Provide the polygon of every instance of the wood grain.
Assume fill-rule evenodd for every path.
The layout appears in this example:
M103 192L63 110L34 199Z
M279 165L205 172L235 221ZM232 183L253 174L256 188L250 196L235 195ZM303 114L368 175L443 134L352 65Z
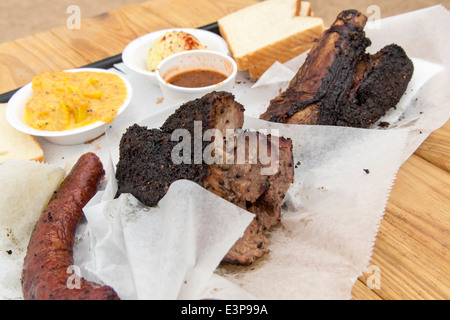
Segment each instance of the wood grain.
M430 135L418 149L415 154L423 158L446 172L450 172L450 120L444 126L430 134Z
M353 287L352 292L352 299L355 300L382 300L382 298L375 292L379 289L369 289L369 288L364 280L365 279L359 278L361 279L358 279Z
M200 27L216 21L223 16L244 7L257 2L257 0L197 0L193 1L177 0L164 1L160 0L153 0L140 4L129 5L89 19L82 20L80 29L69 29L64 26L13 41L0 44L0 93L8 92L22 86L31 81L34 76L45 71L55 71L80 67L121 53L126 45L135 38L156 30L173 27Z
M371 264L381 267L381 287L376 293L383 299L450 299L450 232L450 189L449 184L450 174L435 166L417 155L413 155L400 169L386 209L386 213L380 227L372 257ZM359 291L354 291L354 298L359 299L364 298ZM367 279L367 274L360 278L361 282L365 283Z

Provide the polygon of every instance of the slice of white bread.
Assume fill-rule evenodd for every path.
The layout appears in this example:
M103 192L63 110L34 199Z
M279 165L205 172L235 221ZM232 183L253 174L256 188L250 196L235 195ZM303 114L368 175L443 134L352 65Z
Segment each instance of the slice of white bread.
M2 233L7 230L9 231L9 240L15 243L27 243L32 230L40 214L47 204L51 197L57 189L65 176L65 171L61 168L55 165L33 161L25 160L10 160L0 164L0 229ZM0 243L4 243L4 239L0 239Z
M248 70L251 78L258 78L276 61L283 63L310 49L325 29L323 19L311 15L311 5L308 1L292 0L266 0L230 14L218 20L218 24L221 35L227 42L231 53L237 64L239 70Z
M45 161L43 150L37 140L32 136L21 132L17 130L9 124L5 116L6 104L0 104L0 163L13 159L18 159L31 160L43 162Z
M24 258L32 231L43 210L61 183L65 175L64 170L54 165L34 161L22 160L10 160L0 164L0 264L1 268L0 277L0 299L22 299L20 279Z

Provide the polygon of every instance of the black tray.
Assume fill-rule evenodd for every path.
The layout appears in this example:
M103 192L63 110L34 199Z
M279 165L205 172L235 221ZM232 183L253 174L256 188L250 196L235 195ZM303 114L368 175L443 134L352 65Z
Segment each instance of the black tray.
M122 55L118 53L118 55L113 56L81 67L92 68L96 68L107 69L112 67L116 64L122 62ZM0 94L0 103L5 103L9 101L9 99L21 88L18 88L7 92ZM220 35L218 26L217 22L216 22L200 27L199 29L210 31Z

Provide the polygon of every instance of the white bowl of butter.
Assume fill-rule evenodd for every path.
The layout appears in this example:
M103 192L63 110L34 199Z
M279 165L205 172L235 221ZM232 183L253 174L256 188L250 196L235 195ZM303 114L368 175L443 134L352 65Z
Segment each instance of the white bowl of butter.
M115 102L114 112L107 121L96 120L94 117L92 121L87 121L83 124L79 126L68 126L67 129L55 128L47 129L47 123L42 123L42 130L39 125L31 124L26 118L26 104L33 96L34 92L32 83L29 83L17 91L9 100L6 109L6 117L8 122L16 129L20 131L37 137L41 137L53 143L63 145L71 145L85 143L98 137L104 134L110 124L126 109L132 97L132 87L129 81L117 72L102 69L92 68L82 68L78 69L66 70L62 72L79 73L84 73L94 75L94 78L101 82L101 75L113 75L119 84L123 85L122 93L124 93L120 100ZM49 121L60 121L61 117L58 115L55 117L49 117ZM48 110L38 112L55 112L55 108L50 107ZM102 95L102 92L91 92L92 95ZM84 113L92 112L92 110L84 109ZM114 94L110 94L107 98L114 98ZM61 111L57 108L56 113ZM77 87L72 89L76 91Z
M200 43L206 47L206 50L216 51L225 54L230 54L228 46L225 40L220 36L215 33L203 29L187 28L173 28L171 29L165 29L147 34L136 39L129 43L122 52L122 60L126 67L150 80L151 83L158 86L158 83L155 71L150 71L147 66L147 54L153 44L165 34L172 31L183 31L195 37Z

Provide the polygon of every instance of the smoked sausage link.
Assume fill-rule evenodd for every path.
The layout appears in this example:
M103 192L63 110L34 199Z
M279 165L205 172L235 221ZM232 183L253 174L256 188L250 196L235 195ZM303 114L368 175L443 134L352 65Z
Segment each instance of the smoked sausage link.
M104 174L104 170L100 159L93 153L86 153L81 156L50 201L37 222L32 233L24 261L21 283L24 300L119 300L118 294L110 287L102 285L77 277L73 270L73 247L76 228L84 214L82 210L85 205L97 192L98 185Z

